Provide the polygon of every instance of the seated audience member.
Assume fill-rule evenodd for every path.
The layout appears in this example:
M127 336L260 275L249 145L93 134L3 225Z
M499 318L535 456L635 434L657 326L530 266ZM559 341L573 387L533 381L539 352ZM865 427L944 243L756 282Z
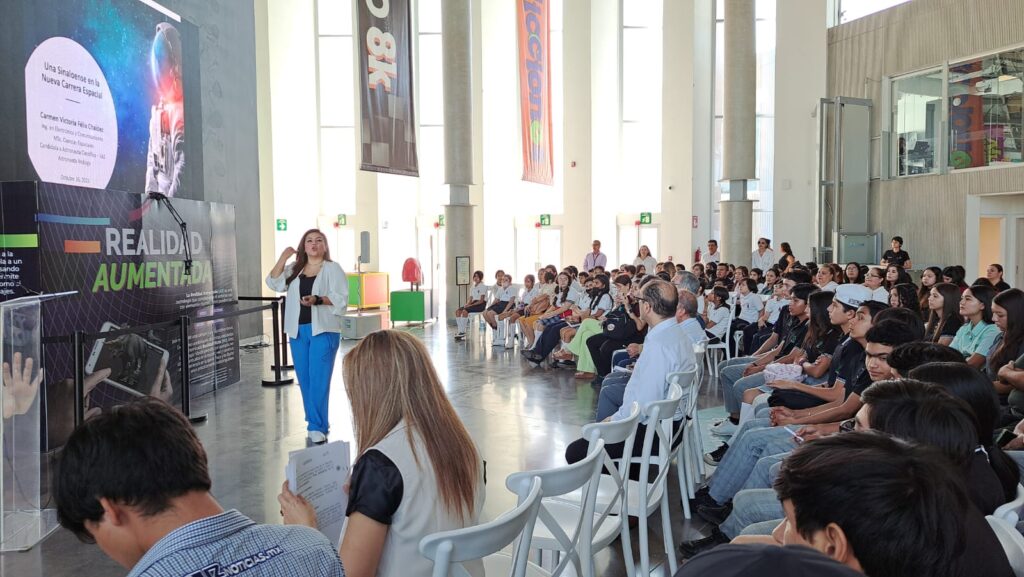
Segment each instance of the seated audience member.
M804 355L799 346L803 341L808 328L809 314L807 300L816 287L808 283L792 284L795 276L807 277L807 273L799 273L795 271L784 275L784 282L790 287L790 302L785 320L781 316L774 329L772 335L752 356L736 358L719 363L718 368L721 385L724 391L725 405L730 417L712 425L712 430L715 434L727 436L734 432L739 420L739 414L744 391L764 384L763 372L765 367L773 362L788 364Z
M555 358L559 360L568 360L576 356L576 370L575 379L593 379L596 373L594 363L589 348L585 345L591 337L603 333L607 324L611 322L613 331L618 323L625 323L630 322L626 312L626 305L631 283L629 277L621 274L613 284L618 287L612 298L607 294L592 297L591 306L595 306L602 310L606 307L607 312L599 316L594 316L582 320L578 328L560 353L556 353ZM607 278L602 275L602 279Z
M833 315L833 307L844 311L848 305L834 299L850 300L849 291L864 291L863 287L851 285L838 296L836 292L819 290L811 293L808 300L808 307L810 311L808 329L800 348L803 354L791 363L800 368L799 378L783 381L778 379L764 384L775 389L802 390L814 395L821 391L826 393L822 396L823 402L840 398L836 388L819 387L817 385L827 383L833 354L840 343L845 338L849 323L856 309L844 314ZM768 395L758 388L744 390L740 424L753 417L755 413L755 399L764 395L763 402L768 403Z
M864 277L864 281L863 285L872 291L872 300L883 303L888 304L889 300L889 290L884 286L886 273L880 267L870 267Z
M346 354L343 360L343 374L346 392L351 404L357 457L349 480L347 519L340 546L340 555L348 577L391 577L432 574L432 562L418 553L419 540L430 534L477 525L484 498L484 465L473 441L449 401L425 346L414 336L393 329L371 333ZM317 527L316 513L305 499L292 494L285 483L279 496L285 523Z
M1024 416L1024 371L1018 370L1014 362L1024 354L1024 293L1019 289L1008 289L995 296L992 303L992 316L994 324L1000 332L987 355L984 373L993 382L996 391L1016 413Z
M957 362L962 364L966 361L959 352L945 345L920 341L916 341L896 346L888 357L888 362L894 378L901 378L908 377L911 371L916 368L928 363L936 363Z
M755 326L748 325L744 328L743 351L751 351L761 346L765 340L769 337L781 311L788 306L787 291L781 281L774 281L770 286L766 286L767 293L761 291L760 295L769 294L770 298L764 301L763 307ZM775 278L771 272L767 276L770 280Z
M895 286L899 284L913 284L913 281L904 268L891 264L885 268L885 281L884 285L888 291L890 290Z
M756 285L756 292L761 290L763 286L764 271L759 268L755 267L750 269L749 278L755 281Z
M779 546L780 544L751 543L747 544L723 545L687 561L676 573L674 577L746 577L754 575L766 577L861 577L863 573L841 564L835 561L818 551L804 545Z
M575 367L573 359L574 355L570 351L566 350L567 346L576 336L578 329L582 329L591 336L601 332L601 326L607 312L611 311L614 306L609 278L605 275L595 275L588 285L587 293L572 308L573 314L567 319L567 325L536 347L534 356L543 358L546 352L552 351L559 346L563 349L554 355L554 360L563 362ZM590 379L594 377L592 370L588 375L575 377Z
M512 277L506 274L500 281L493 292L492 303L483 314L484 319L487 323L496 333L493 340L493 346L501 346L504 339L504 332L503 325L499 328L498 320L499 316L504 315L511 312L514 308L518 299L518 289L512 285Z
M894 320L904 325L908 329L913 341L922 341L925 331L925 327L921 318L911 310L905 308L887 307L878 311L874 318L874 323L876 324L886 320Z
M825 554L872 577L912 577L947 575L984 575L988 577L1009 577L1014 575L999 542L981 514L973 507L955 469L934 448L912 445L883 434L865 431L837 435L804 444L785 460L774 486L786 516L772 536L783 545L810 545Z
M956 266L948 266L942 269L942 282L953 284L962 292L968 287L965 281L965 273L962 267Z
M825 436L855 430L872 430L938 449L956 468L966 482L969 497L976 508L987 515L1004 502L999 469L1008 473L1007 483L1018 477L1012 461L1003 454L998 455L1000 465L990 464L986 454L979 451L979 430L971 405L963 399L937 385L914 380L886 380L871 385L864 393L864 404L855 417L835 426L806 427L798 443L812 442ZM779 455L771 459L762 459L742 491L736 495L733 511L722 524L720 532L713 532L711 538L686 544L681 548L690 553L744 534L759 534L768 527L759 524L783 518L783 510L768 487L775 479L772 471L755 479L763 463L780 463L785 455ZM974 399L982 402L975 383L973 392L964 391ZM974 371L961 363L959 367L965 371Z
M896 346L914 341L914 334L911 328L904 324L894 320L883 320L871 326L869 330L861 336L861 330L868 321L863 320L862 312L867 308L863 305L858 311L859 320L855 322L850 333L851 340L864 345L864 371L858 374L855 382L843 382L844 398L830 403L805 409L793 409L784 404L772 408L772 420L777 425L837 423L856 414L862 404L860 395L871 383L891 378L892 374L888 364L888 356ZM834 386L840 386L838 377Z
M546 313L535 325L535 330L541 333L536 339L535 345L531 350L521 351L527 360L536 369L558 345L562 331L572 323L579 323L582 318L599 317L604 314L605 309L591 309L591 303L611 309L611 300L608 294L607 278L602 276L600 281L587 281L583 288L576 291L570 290L565 304L555 309L562 314ZM600 288L595 299L592 292L594 283L600 284Z
M472 284L469 290L469 297L466 303L461 307L456 310L457 333L454 338L457 340L463 340L465 336L465 331L468 325L468 317L470 313L480 313L485 310L487 302L488 288L483 281L484 276L482 271L475 271L472 276Z
M953 396L966 402L973 412L977 431L976 448L980 448L981 452L975 451L973 466L979 470L969 472L969 488L972 492L972 499L983 513L989 514L999 506L1015 498L1020 478L1020 472L1014 463L1000 447L994 443L994 434L1000 415L998 399L987 378L978 371L960 362L935 362L920 366L910 371L909 378L934 384L946 390ZM972 481L989 478L989 470L994 471L998 484L990 482L986 485L973 486Z
M961 297L959 307L959 315L965 319L965 323L960 327L949 346L961 352L971 366L980 369L985 366L987 355L1000 331L992 322L992 301L995 296L995 289L985 286L975 286L965 290Z
M536 282L536 278L531 274L527 274L523 280L523 295L517 299L515 307L502 314L498 315L497 320L500 322L508 318L509 326L513 326L521 317L529 314L528 310L533 304L535 300L539 299L541 287Z
M757 293L757 286L754 279L749 278L737 283L737 293L736 297L738 301L739 311L738 317L734 320L729 332L730 337L729 342L732 347L734 342L731 336L735 331L741 331L751 324L756 324L760 317L761 312L764 308L764 302ZM735 355L739 353L734 351Z
M988 266L985 279L999 292L1007 290L1011 288L1009 284L1004 281L1004 270L1002 264L993 263Z
M942 345L949 345L963 324L963 320L959 312L959 306L961 295L961 290L951 283L939 282L930 291L928 299L927 326L925 340Z
M730 268L733 272L732 278L735 284L741 281L745 280L750 277L750 273L748 267L742 266L743 265L734 267L730 263Z
M523 347L527 348L532 345L532 331L529 341L524 327L532 327L551 306L557 286L555 282L556 274L547 269L541 269L538 273L541 280L539 284L537 294L522 311L514 315L519 326Z
M640 314L649 328L644 348L626 385L620 392L603 388L599 397L597 421L617 421L628 417L631 405L634 401L642 408L652 401L664 400L667 389L665 385L666 375L675 372L693 371L696 367L693 344L679 332L675 318L678 302L677 288L658 279L644 286L640 298ZM566 461L571 464L583 459L587 456L588 439L577 439L566 448ZM605 449L613 459L622 457L623 444L605 445ZM644 416L637 432L637 439L642 439L649 424ZM683 426L683 409L681 405L675 416L674 427ZM642 441L634 444L634 456L642 452Z
M832 268L826 265L819 268L815 276L815 283L819 289L833 292L838 285L834 276L834 272Z
M525 338L524 348L521 354L532 348L535 343L536 333L543 330L545 326L562 322L563 317L568 316L571 312L570 308L573 303L572 298L576 298L576 294L571 288L572 279L566 271L557 275L555 292L550 301L550 306L538 318L528 317L520 319L520 329Z
M929 308L928 301L931 289L937 284L942 282L941 277L941 268L933 266L925 269L921 274L921 282L918 288L918 307L922 314L926 321L930 309Z
M864 277L861 271L861 265L856 262L849 262L843 270L843 284L864 284Z
M731 314L730 307L728 303L729 295L728 291L720 286L716 286L706 298L705 312L704 316L706 333L711 344L726 341L730 324Z
M889 303L891 307L907 309L915 313L918 317L922 316L919 304L916 285L907 283L894 285L890 290Z
M696 275L701 284L701 292L707 288L707 277L705 271L705 265L699 262L695 262L692 266L692 273Z
M705 345L708 339L707 334L701 326L696 312L697 304L697 296L685 289L679 289L678 293L679 299L675 319L681 332L691 343ZM622 390L629 378L632 371L621 371L607 376L602 383L602 387L611 387L609 391ZM643 344L629 344L626 349L630 361L637 358L643 350ZM620 389L615 389L616 385Z
M647 325L640 313L639 300L638 295L642 294L643 287L659 279L650 276L644 278L636 288L631 289L630 293L625 295L623 303L627 321L623 323L616 323L614 330L606 330L587 339L586 344L594 364L596 375L591 382L592 385L601 385L605 376L612 372L611 362L614 352L630 344L643 342L647 329Z
M724 287L728 292L733 290L734 286L734 282L730 275L729 265L726 263L718 263L716 270L715 277L713 280L713 284Z
M310 528L258 524L236 510L225 511L212 495L206 453L187 419L175 408L150 396L92 417L75 430L59 454L55 477L54 495L59 522L84 542L94 542L115 561L131 571L133 577L175 575L219 575L244 565L247 576L296 574L341 577L345 575L337 553L327 537Z

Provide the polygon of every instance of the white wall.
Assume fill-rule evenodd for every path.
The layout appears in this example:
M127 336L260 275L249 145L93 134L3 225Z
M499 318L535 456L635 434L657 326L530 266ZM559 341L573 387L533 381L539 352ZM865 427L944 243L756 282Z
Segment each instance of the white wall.
M819 0L784 0L777 3L775 110L774 228L776 238L771 241L777 252L780 242L789 242L797 258L804 261L811 260L811 247L815 245L815 222L817 191L817 121L814 115L820 99L826 95L827 83L827 4Z

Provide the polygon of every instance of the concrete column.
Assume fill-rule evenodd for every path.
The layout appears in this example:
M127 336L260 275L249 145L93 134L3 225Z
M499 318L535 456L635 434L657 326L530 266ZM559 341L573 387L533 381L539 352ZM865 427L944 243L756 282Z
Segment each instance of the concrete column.
M746 200L747 181L756 178L755 151L756 127L756 60L755 37L755 0L725 0L724 45L725 61L724 72L723 180L729 183L729 201L721 206L722 257L732 263L749 265L751 246L752 203Z
M715 35L716 22L714 0L693 0L692 49L693 74L692 83L692 168L692 215L698 217L698 226L693 229L686 259L678 261L689 265L696 249L706 250L705 244L712 228L712 190L717 191L717 185L713 182L712 151L714 116L713 102ZM666 54L666 67L671 58ZM684 29L680 35L685 36L688 30ZM667 104L673 101L667 98L663 101Z
M567 264L579 262L593 239L591 234L593 209L592 196L592 149L591 84L592 69L591 62L591 0L565 0L563 8L563 119L563 139L564 163L555 170L563 170L563 207L562 214L563 230L561 262Z
M445 207L446 219L446 301L449 320L454 317L454 311L462 302L456 282L455 256L470 256L471 269L480 266L475 257L474 226L474 211L470 201L470 187L475 184L474 131L473 69L474 65L473 0L442 0L442 49L443 61L445 154L446 183L450 186L450 204Z
M617 198L624 192L621 177L621 128L622 124L621 103L621 24L619 0L590 0L591 78L591 145L592 157L590 238L583 247L571 247L569 263L582 262L583 255L589 250L591 240L602 240L602 251L608 256L609 264L615 266L626 260L627 255L620 255L617 244L617 228L615 215L608 209L617 205ZM567 202L566 213L574 209ZM628 261L632 261L632 255L628 255Z

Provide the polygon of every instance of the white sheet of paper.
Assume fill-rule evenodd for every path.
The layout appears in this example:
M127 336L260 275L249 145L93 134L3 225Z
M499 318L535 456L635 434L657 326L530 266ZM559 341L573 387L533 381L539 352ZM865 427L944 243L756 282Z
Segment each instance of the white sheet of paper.
M303 496L313 507L316 512L319 530L327 536L336 547L339 545L341 532L344 525L348 496L343 487L348 480L350 467L350 444L344 441L337 441L300 450L290 452L286 472L289 488L293 493Z

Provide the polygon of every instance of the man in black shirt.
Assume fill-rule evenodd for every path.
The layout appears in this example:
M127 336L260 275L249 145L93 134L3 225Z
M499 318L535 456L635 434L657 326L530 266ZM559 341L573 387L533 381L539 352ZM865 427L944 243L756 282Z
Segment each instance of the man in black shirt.
M891 241L891 249L886 251L883 255L881 263L884 266L894 265L906 269L910 269L912 265L909 254L906 251L902 250L903 240L901 236L894 236Z

